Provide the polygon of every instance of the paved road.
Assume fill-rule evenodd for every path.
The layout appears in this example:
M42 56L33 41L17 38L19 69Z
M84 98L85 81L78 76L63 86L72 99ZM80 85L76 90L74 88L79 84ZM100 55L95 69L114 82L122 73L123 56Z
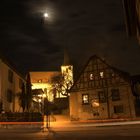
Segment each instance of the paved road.
M46 132L44 133L42 132L38 129L20 129L0 129L0 140L125 140L123 139L130 140L140 140L140 125L127 125L125 126L112 126L94 127L73 127L69 128L63 127L65 128L60 127L54 128L49 132L51 133Z

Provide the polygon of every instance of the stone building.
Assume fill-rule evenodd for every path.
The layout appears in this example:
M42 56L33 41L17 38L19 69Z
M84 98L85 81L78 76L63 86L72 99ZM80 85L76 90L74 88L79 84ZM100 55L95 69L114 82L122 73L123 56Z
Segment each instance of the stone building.
M108 64L103 60L97 56L93 55L88 61L77 79L71 89L70 98L70 114L71 120L81 120L96 119L100 119L121 118L131 118L135 117L134 97L132 93L131 87L131 83L129 74L118 69Z

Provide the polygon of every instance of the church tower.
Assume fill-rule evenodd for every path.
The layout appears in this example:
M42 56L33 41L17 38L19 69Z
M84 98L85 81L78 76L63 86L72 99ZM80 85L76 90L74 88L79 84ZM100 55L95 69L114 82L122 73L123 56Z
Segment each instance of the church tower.
M64 89L62 89L64 96L66 93L66 95L70 94L66 92L71 88L71 87L73 84L73 66L70 62L70 60L66 49L64 49L64 62L62 66L61 67L61 71L63 79L63 87L62 88Z

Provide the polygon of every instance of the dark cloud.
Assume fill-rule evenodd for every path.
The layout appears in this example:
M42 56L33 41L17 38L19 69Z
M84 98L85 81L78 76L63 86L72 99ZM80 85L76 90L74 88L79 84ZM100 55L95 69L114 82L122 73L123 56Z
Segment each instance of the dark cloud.
M37 1L33 0L2 0L0 7L0 17L1 15L0 24L0 40L1 42L0 49L5 55L9 59L13 62L16 67L24 73L30 70L59 70L60 66L63 62L63 48L66 47L69 53L70 57L75 69L79 70L85 63L90 56L96 54L108 60L106 61L112 64L112 65L129 72L135 74L140 72L140 65L139 67L140 59L140 48L134 40L127 38L125 31L125 27L124 22L122 5L121 0L76 0L75 1L69 0L41 0ZM48 20L44 20L42 13L48 11L49 15Z

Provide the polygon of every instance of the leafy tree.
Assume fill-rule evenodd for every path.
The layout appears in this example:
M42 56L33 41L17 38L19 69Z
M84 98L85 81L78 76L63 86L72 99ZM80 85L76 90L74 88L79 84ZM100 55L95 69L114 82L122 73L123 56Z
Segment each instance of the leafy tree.
M25 85L26 84L22 83L22 90L20 94L19 92L19 103L23 110L24 113L26 106L26 96L25 89Z
M71 87L72 83L70 82L66 82L64 81L64 77L60 75L56 76L55 76L51 79L51 83L53 87L53 91L52 89L54 96L55 96L57 92L62 95L67 97L69 92L69 87Z
M27 100L26 105L27 111L29 111L31 106L32 101L32 97L31 84L30 74L28 72L26 82L26 102Z
M26 109L29 113L32 101L32 95L31 86L30 75L29 74L27 75L26 84L26 88L24 83L22 83L22 89L21 93L18 93L17 96L19 96L19 103L23 110L24 113Z

